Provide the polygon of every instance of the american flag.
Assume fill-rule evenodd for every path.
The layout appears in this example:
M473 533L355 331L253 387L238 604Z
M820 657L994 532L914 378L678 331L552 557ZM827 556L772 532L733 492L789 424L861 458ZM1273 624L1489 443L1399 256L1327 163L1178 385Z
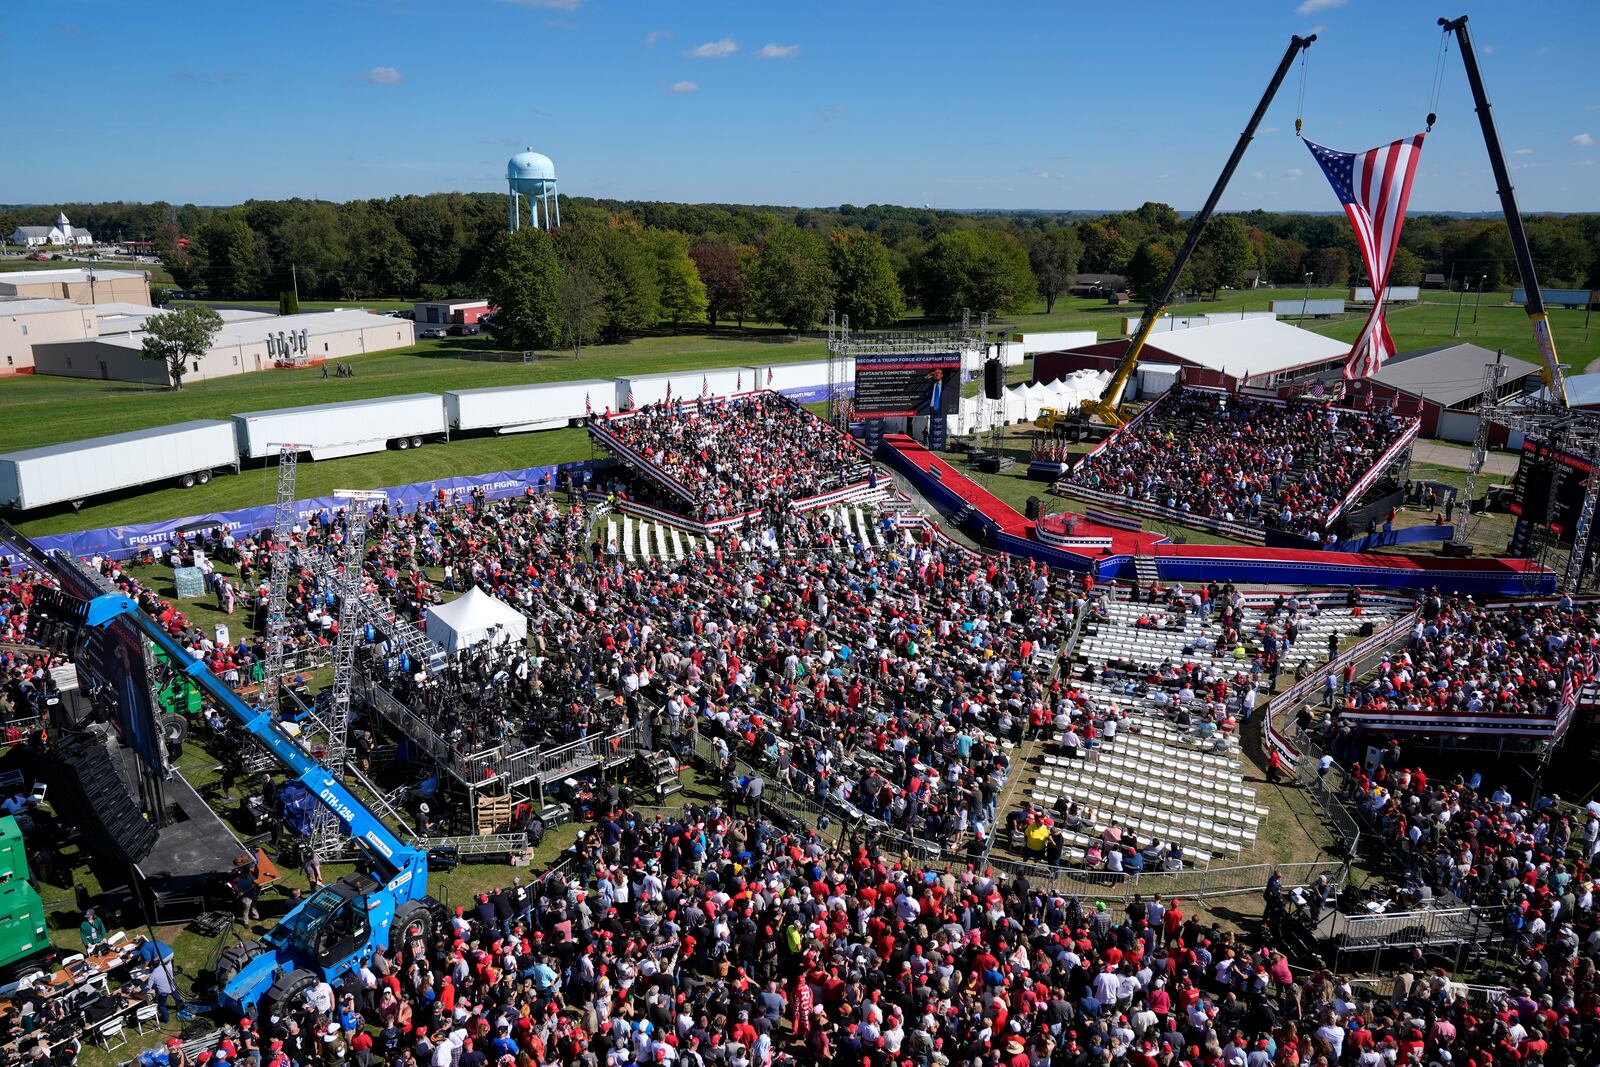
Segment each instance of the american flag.
M736 375L736 392L742 392L742 371Z
M1374 308L1347 358L1343 377L1352 379L1370 376L1394 353L1394 345L1382 314L1388 278L1396 253L1424 136L1420 134L1360 153L1337 152L1306 140L1306 144L1328 179L1350 218L1374 295Z
M585 403L586 415L592 415L592 403L590 398L590 394L586 392Z
M702 381L701 400L703 401L707 399L710 394L709 385L707 377L703 375Z
M665 400L664 402L665 406L670 407L672 402L671 385L670 380L669 380L666 387Z
M626 399L627 409L631 411L635 409L635 396L631 384L630 384Z

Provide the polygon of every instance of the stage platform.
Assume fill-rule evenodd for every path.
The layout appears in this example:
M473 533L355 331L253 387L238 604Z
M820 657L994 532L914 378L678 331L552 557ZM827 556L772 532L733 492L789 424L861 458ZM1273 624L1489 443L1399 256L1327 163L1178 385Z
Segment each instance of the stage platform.
M948 514L961 516L961 527L984 547L1031 558L1060 569L1089 572L1103 580L1154 575L1167 582L1221 581L1255 585L1359 586L1372 589L1428 590L1509 596L1553 593L1557 576L1541 571L1529 589L1524 575L1532 566L1527 560L1469 557L1415 556L1253 546L1177 545L1156 534L1096 524L1080 517L1072 531L1079 544L1070 545L1046 525L1045 536L1022 514L931 451L903 434L885 436L878 457L909 479L923 495Z
M163 784L168 824L160 828L154 849L134 868L159 916L174 916L184 909L176 907L180 901L200 898L247 863L254 851L246 847L181 774L175 772ZM137 776L140 772L139 759L134 752L113 741L107 747L125 783L137 797Z

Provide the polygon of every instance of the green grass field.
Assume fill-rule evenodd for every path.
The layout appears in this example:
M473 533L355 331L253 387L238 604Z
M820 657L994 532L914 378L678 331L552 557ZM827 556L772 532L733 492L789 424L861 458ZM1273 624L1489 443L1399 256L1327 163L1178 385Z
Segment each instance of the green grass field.
M775 327L651 334L621 344L588 347L580 359L568 352L546 353L531 365L496 349L489 337L430 339L409 349L353 359L357 377L323 379L320 370L274 371L194 384L178 391L122 383L26 376L0 381L0 452L200 418L225 418L237 412L418 392L816 359L825 357L825 343L816 336L800 338ZM512 437L467 439L408 453L385 453L306 465L300 474L302 496L322 494L334 488L368 488L584 458L590 453L581 433L560 431ZM270 473L258 468L190 490L164 489L96 502L80 512L61 511L32 516L20 525L26 533L45 534L163 519L267 503L274 492ZM1526 315L1503 294L1485 294L1474 325L1470 295L1462 308L1461 339L1532 361L1538 360ZM1017 333L1092 328L1102 340L1122 336L1122 319L1140 314L1137 308L1110 306L1098 300L1063 298L1048 315L1041 301L1005 320ZM1388 321L1401 350L1451 343L1457 301L1435 292L1425 304L1394 308ZM1600 334L1583 329L1584 313L1557 308L1550 317L1564 362L1581 371L1600 353ZM1272 300L1299 297L1300 290L1225 291L1218 299L1173 307L1173 314L1269 309ZM1309 321L1307 327L1346 341L1357 335L1364 317L1354 312L1336 319ZM362 306L384 309L405 306L400 301L364 301ZM1030 369L1011 368L1011 380L1028 380ZM307 302L307 310L344 305L333 302ZM1321 289L1311 295L1340 296L1343 290ZM239 302L243 305L274 306L269 302Z

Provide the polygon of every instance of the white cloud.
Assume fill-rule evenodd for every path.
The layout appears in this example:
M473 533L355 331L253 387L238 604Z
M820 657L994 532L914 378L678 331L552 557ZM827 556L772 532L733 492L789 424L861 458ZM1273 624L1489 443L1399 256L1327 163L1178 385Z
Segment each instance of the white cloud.
M574 12L581 6L584 0L496 0L498 2L515 6L520 6Z
M362 75L363 80L375 85L390 86L400 84L403 80L403 75L393 66L377 66Z
M671 31L661 30L652 30L646 37L644 43L646 48L652 48L661 40L672 36Z
M1596 160L1592 159L1584 159L1586 160L1575 161L1570 165L1583 167L1594 166L1596 165Z
M1297 178L1303 175L1304 171L1300 168L1296 167L1294 168L1290 168L1285 172L1287 177L1293 178Z
M1492 44L1481 46L1481 50L1484 54L1489 55L1494 54L1497 50L1497 46Z
M1597 142L1593 135L1584 132L1576 135L1571 139L1572 143L1582 146L1594 146Z
M800 46L796 44L784 45L773 43L767 43L757 53L758 57L764 59L772 59L791 58L799 53Z
M1585 111L1600 111L1600 103L1585 105Z
M1522 170L1538 168L1542 165L1537 162L1524 162L1520 163L1512 163L1510 169L1513 170Z
M704 43L686 51L683 55L694 58L719 58L729 56L738 52L740 46L731 38L725 37L719 40Z
M691 93L697 91L700 87L698 83L691 81L680 81L671 85L668 90L671 93Z
M1522 147L1514 149L1513 155L1529 155L1533 154L1532 148Z
M1251 171L1251 177L1255 179L1264 179L1266 176L1265 172L1260 170Z
M1258 133L1264 135L1272 134L1279 132L1279 128L1275 126L1264 126L1259 128Z
M1314 14L1322 11L1335 9L1344 6L1349 0L1304 0L1296 9L1296 13L1303 16Z

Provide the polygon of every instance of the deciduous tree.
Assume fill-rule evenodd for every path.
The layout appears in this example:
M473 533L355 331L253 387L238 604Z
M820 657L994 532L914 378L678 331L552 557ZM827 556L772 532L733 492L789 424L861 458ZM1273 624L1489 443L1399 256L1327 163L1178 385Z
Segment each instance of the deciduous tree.
M919 298L924 312L928 317L953 320L960 316L964 308L976 313L1014 310L1025 304L1037 288L1026 254L1015 237L995 230L962 229L941 234L929 246L921 260L919 271Z
M1070 227L1059 227L1046 231L1035 238L1029 246L1029 263L1035 277L1039 294L1045 299L1047 314L1052 312L1057 298L1071 287L1073 275L1077 272L1083 249L1075 229Z
M689 250L706 293L706 316L709 326L714 329L722 317L743 307L747 299L747 283L741 267L739 252L733 245L720 241L706 241L695 245Z
M699 318L706 313L707 291L690 256L687 238L680 232L669 230L651 230L646 233L646 243L654 261L661 319L671 323L675 334L681 322Z
M888 251L878 238L860 231L835 230L829 235L828 262L834 281L834 308L847 316L853 328L876 329L891 326L905 314L905 302Z
M480 280L485 297L499 309L494 316L493 331L496 340L510 349L532 349L552 347L561 337L559 284L561 271L550 236L543 231L529 227L513 233L503 232L496 238L487 258L487 266Z
M791 225L779 225L765 236L755 262L751 280L757 315L769 321L777 322L793 330L805 330L818 323L830 304L833 294L833 278L827 263L827 251L820 236Z
M210 307L196 304L152 316L146 321L141 351L143 358L163 363L174 388L181 390L183 378L189 371L191 362L196 361L209 351L213 338L223 324L220 315Z

